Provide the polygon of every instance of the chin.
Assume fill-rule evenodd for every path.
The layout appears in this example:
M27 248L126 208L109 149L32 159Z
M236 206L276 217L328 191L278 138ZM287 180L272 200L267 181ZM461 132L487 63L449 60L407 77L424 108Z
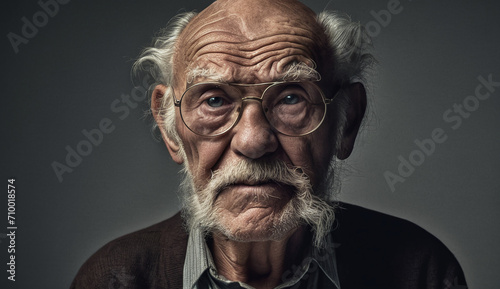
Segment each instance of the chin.
M228 215L220 216L219 221L218 231L227 238L232 241L245 242L280 241L291 235L301 224L300 220L293 216L285 216L283 212L270 212L267 210L252 209L252 210L236 215L238 216Z

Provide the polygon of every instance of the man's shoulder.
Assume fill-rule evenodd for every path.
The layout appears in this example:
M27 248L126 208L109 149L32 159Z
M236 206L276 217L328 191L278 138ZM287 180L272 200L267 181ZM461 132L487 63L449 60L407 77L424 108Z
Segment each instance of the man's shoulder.
M410 221L383 213L351 204L341 203L336 215L336 223L334 233L337 231L337 240L342 243L359 248L372 248L376 247L382 249L399 252L399 250L423 253L438 253L449 252L445 245L436 237L421 227Z
M184 228L181 216L178 212L173 217L151 226L118 238L106 244L88 259L80 269L70 288L123 288L155 288L177 288L179 280L170 276L181 276L188 236Z
M333 232L334 240L338 247L336 251L339 274L349 281L343 283L355 283L354 287L369 284L380 284L387 288L406 288L417 281L421 288L448 288L445 286L457 283L465 283L462 270L454 256L444 244L434 236L419 226L409 221L382 213L357 206L342 203L336 214L337 218L335 228Z
M372 239L381 240L385 242L391 240L396 240L400 241L404 239L414 240L414 238L425 239L430 242L436 242L440 243L438 239L421 227L412 222L390 215L355 205L346 203L339 203L336 212L336 219L335 230L341 233L340 237L350 239L355 238L366 237L369 235L376 238L369 238Z

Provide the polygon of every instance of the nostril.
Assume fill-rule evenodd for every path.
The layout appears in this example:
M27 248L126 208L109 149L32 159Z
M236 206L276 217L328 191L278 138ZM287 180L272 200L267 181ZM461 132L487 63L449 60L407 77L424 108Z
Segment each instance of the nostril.
M234 151L239 154L252 159L256 159L273 152L277 150L278 144L278 140L276 136L269 126L251 124L238 127L236 132L233 136L231 146Z

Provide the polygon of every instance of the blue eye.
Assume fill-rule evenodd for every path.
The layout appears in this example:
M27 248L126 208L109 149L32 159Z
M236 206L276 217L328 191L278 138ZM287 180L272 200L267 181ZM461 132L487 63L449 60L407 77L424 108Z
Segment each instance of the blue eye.
M294 94L289 94L283 98L281 102L285 104L297 104L299 102L300 98L298 95Z
M224 103L224 102L223 98L219 97L211 97L206 100L207 104L211 107L221 107Z

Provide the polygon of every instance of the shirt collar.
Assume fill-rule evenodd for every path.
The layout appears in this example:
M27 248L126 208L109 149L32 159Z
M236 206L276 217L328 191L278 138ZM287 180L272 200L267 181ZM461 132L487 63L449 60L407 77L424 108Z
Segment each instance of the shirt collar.
M335 254L335 248L339 247L333 240L330 234L328 234L325 241L325 247L320 249L311 245L308 248L308 252L299 267L295 266L284 272L282 279L283 283L275 288L278 289L294 285L303 279L308 280L311 274L318 279L318 273L322 272L330 284L336 286L331 288L341 289L338 278ZM198 281L207 270L213 277L225 279L223 276L217 276L217 271L210 251L206 242L203 234L199 228L192 230L189 236L183 272L183 289L190 289L195 288ZM318 284L320 289L325 287ZM304 278L307 274L308 278Z
M311 278L317 278L321 277L317 273L322 272L327 279L326 281L329 285L323 283L319 284L314 288L330 288L341 289L337 271L335 249L340 245L333 242L331 234L328 234L325 239L325 244L324 248L320 249L314 246L310 245L307 248L307 252L300 266L294 266L283 274L283 283L275 289L283 288L294 285L303 280L308 280Z

